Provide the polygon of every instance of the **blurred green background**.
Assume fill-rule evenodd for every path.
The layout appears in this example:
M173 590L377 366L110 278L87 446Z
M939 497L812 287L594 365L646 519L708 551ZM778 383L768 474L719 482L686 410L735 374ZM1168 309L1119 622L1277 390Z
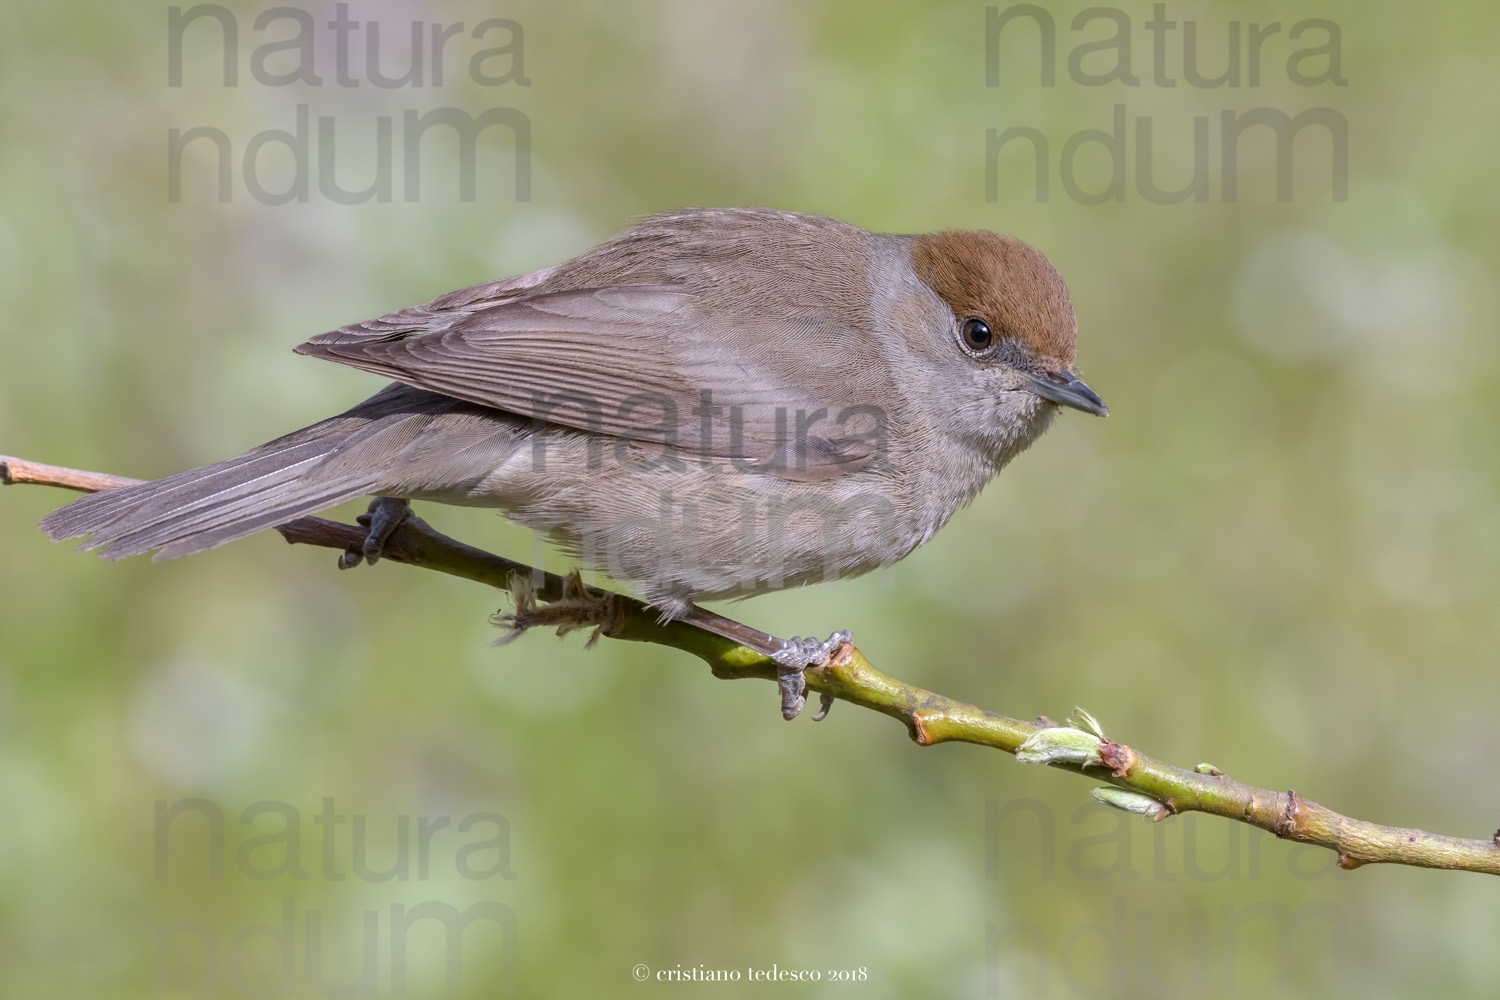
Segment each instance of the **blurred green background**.
M271 5L230 4L240 78L224 87L219 29L204 19L185 29L182 86L169 86L168 6L93 2L0 8L0 453L149 478L225 457L362 400L380 380L289 353L309 334L575 255L642 213L685 205L765 205L830 214L878 231L992 228L1033 241L1069 279L1080 319L1080 370L1112 406L1107 422L1070 414L886 583L874 578L757 599L729 611L779 635L851 628L874 663L911 682L1021 718L1089 707L1117 738L1185 766L1207 759L1244 781L1298 792L1359 817L1481 838L1500 823L1496 649L1500 634L1500 378L1495 340L1500 7L1353 2L1166 4L1165 86L1155 81L1149 3L1124 4L1137 83L1082 84L1068 54L1113 32L1108 20L1069 28L1084 4L1056 5L1056 85L1041 85L1035 24L1007 25L994 52L997 86L988 87L983 3L352 3L349 18L381 26L387 76L406 71L412 22L459 24L440 85L379 88L362 68L363 28L351 36L353 88L337 85L333 4L311 4L320 84L266 85L251 74L255 49L295 33L290 19L254 27ZM394 996L392 922L424 903L498 902L515 915L514 951L482 920L464 935L462 996L533 996L1494 997L1500 977L1498 885L1481 876L1386 868L1338 872L1330 855L1204 817L1150 825L1092 804L1086 783L967 746L917 750L891 720L842 706L823 724L781 722L770 684L720 682L674 651L535 634L499 650L487 618L502 596L450 578L386 565L341 575L329 551L286 547L273 533L181 562L106 564L44 541L35 522L68 496L32 486L0 493L0 995L71 997L242 995L328 995L370 964L369 993ZM298 104L336 122L336 178L346 190L369 184L377 118L394 120L393 199L342 205L319 192L316 133L308 200L267 205L246 186L241 158L254 135L295 126ZM517 200L512 143L501 127L480 139L476 199L460 201L450 151L435 140L417 200L403 199L403 113L517 108L531 124L530 200ZM1328 133L1311 127L1296 139L1291 198L1278 201L1271 133L1243 137L1235 201L1223 198L1222 111L1332 109L1348 123L1348 200L1336 200ZM1119 103L1128 117L1123 199L1086 206L1062 187L1059 157L1070 135L1110 127ZM1157 185L1187 183L1195 116L1207 119L1211 196L1167 206L1140 194L1137 120L1151 119ZM532 541L492 513L426 507L422 516L467 541L525 559ZM232 145L231 198L220 202L207 140L183 156L181 199L168 199L168 130L219 128ZM444 939L432 920L407 935L406 996L444 995ZM772 967L822 972L820 984L661 984L657 970ZM1327 26L1287 37L1307 17L1333 22L1344 83L1293 81L1287 57L1328 41ZM1046 202L1021 143L1000 152L987 200L986 129L1036 128L1050 143ZM216 851L200 811L173 822L160 871L156 806L197 798L223 813L225 844ZM1224 73L1231 29L1239 33L1241 85L1191 86L1181 64L1191 21L1204 76ZM469 58L514 39L504 25L475 40L473 27L498 16L522 26L517 49L470 73ZM1110 167L1098 142L1077 151L1077 184L1103 190ZM1259 84L1247 79L1250 23L1282 25L1262 46ZM273 146L261 154L265 190L285 189L288 164ZM1084 55L1079 72L1104 73L1116 56ZM864 969L864 982L828 983L829 972ZM279 52L262 69L289 72L296 53ZM1326 54L1298 65L1328 77Z

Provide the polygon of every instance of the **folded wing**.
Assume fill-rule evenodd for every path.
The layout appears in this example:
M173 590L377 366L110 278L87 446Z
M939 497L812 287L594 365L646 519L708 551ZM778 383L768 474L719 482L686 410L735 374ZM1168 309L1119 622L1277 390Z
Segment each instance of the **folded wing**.
M742 464L792 479L825 479L865 466L878 454L885 430L877 405L857 383L843 379L808 379L795 327L780 349L767 348L767 340L717 323L698 294L678 285L641 284L537 293L495 301L480 285L432 303L315 337L295 349L300 353L330 359L417 387L552 424L663 446L705 461ZM805 351L816 354L817 323L810 323Z

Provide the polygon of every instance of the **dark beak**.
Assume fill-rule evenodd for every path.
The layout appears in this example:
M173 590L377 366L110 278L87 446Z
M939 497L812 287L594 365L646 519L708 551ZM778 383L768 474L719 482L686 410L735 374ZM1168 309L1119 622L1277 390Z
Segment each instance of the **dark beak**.
M1069 371L1064 371L1037 375L1021 372L1030 384L1031 391L1047 400L1102 417L1108 415L1108 408L1094 391Z

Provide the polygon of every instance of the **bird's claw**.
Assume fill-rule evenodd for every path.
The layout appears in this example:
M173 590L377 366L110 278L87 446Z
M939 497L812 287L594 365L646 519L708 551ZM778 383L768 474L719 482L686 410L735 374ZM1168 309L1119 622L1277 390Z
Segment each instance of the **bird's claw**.
M778 664L778 684L780 689L782 713L785 719L792 720L799 715L805 705L806 682L805 671L810 668L824 665L840 647L852 641L851 632L838 630L824 642L814 638L795 637L790 640L783 640L782 648L770 657ZM820 700L820 710L813 718L820 722L827 714L833 702L832 696L823 693Z
M340 556L338 564L340 570L354 568L364 561L373 565L383 556L385 545L405 520L411 516L410 502L406 499L386 497L378 497L372 501L366 513L358 516L356 521L367 528L367 534L362 546L349 546Z

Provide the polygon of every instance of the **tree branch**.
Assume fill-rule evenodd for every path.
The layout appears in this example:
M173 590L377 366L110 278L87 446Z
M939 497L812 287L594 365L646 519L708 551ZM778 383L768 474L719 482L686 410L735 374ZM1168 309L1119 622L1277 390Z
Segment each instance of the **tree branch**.
M1491 840L1465 840L1414 829L1391 828L1347 817L1289 791L1279 792L1238 783L1205 763L1192 771L1158 761L1107 738L1093 717L1080 710L1083 722L1060 726L1045 718L1027 722L998 715L905 683L875 669L853 645L844 644L826 665L806 672L811 690L899 719L919 746L962 741L1005 751L1025 762L1043 764L1107 782L1093 792L1102 802L1159 820L1176 813L1197 811L1243 822L1285 839L1333 849L1344 869L1379 863L1500 874L1500 832ZM563 578L450 539L414 516L402 525L385 548L383 557L515 592L516 612L499 619L517 634L531 627L595 628L595 636L670 646L703 658L716 678L777 680L776 664L765 653L776 642L767 634L700 608L682 620L660 624L654 611L633 598L581 585L576 576ZM0 484L46 484L88 492L128 486L139 480L39 464L0 455ZM302 518L277 528L289 542L347 550L363 543L365 529L319 518Z

